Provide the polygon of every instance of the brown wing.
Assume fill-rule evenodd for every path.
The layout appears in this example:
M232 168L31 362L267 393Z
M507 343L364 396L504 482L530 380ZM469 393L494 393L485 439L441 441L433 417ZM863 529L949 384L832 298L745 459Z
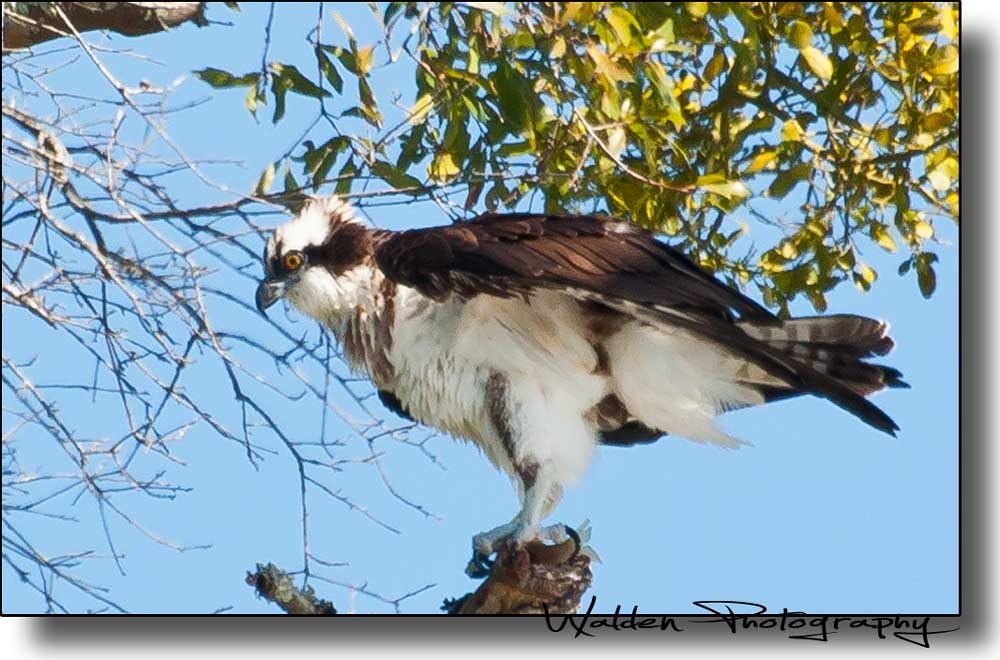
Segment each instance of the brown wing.
M468 297L484 294L499 296L523 295L539 288L562 289L577 298L652 324L663 323L683 327L763 368L787 384L786 391L815 394L828 399L879 429L891 434L899 428L884 412L840 381L740 328L749 322L758 328L781 325L781 321L765 308L701 270L683 254L656 240L653 234L633 224L595 216L560 216L529 214L483 215L468 223L394 233L377 241L374 260L388 278L440 301L453 294Z
M620 300L702 313L716 318L733 319L733 311L743 320L777 321L773 314L741 293L726 286L691 262L685 255L656 240L650 232L630 223L594 216L563 216L525 214L483 215L467 223L394 233L375 248L375 261L388 277L439 301L454 293L468 298L481 293L503 296L517 295L527 289L539 287L582 289Z

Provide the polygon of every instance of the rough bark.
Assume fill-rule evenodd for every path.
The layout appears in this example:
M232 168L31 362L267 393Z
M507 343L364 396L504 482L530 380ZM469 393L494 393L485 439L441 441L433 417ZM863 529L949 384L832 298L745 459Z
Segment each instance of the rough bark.
M204 15L206 3L202 2L60 2L56 3L38 2L23 3L3 2L3 50L24 49L60 37L73 34L55 7L63 12L78 33L102 29L128 36L138 36L164 31L187 22L192 22L199 26L208 25Z
M247 574L246 583L254 587L258 596L274 603L287 613L297 615L333 615L337 613L331 602L317 598L311 587L301 590L295 587L293 579L286 573L269 562L265 565L257 564L255 572Z
M487 578L475 591L461 598L446 601L442 609L449 614L461 615L488 614L568 614L576 612L582 596L591 585L590 557L584 553L574 554L576 547L572 540L557 546L532 544L522 547L505 546L501 548Z
M487 577L475 591L455 599L446 599L441 609L449 615L540 614L573 614L578 609L581 598L591 585L590 556L584 552L576 553L577 547L573 540L556 546L537 544L501 547ZM299 591L289 575L272 564L258 564L255 572L247 574L246 582L255 588L257 595L274 603L288 614L323 615L337 614L333 604L316 596L311 587Z

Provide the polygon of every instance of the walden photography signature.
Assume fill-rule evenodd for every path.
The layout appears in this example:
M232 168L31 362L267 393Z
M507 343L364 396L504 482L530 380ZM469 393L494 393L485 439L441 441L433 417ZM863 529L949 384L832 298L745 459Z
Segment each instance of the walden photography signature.
M890 616L849 616L813 615L784 608L779 612L769 612L763 604L746 601L694 601L693 605L706 612L707 618L686 618L664 615L640 615L634 605L629 613L622 613L622 606L618 604L612 614L594 614L597 596L592 596L587 610L583 614L567 615L553 615L545 608L545 622L551 633L570 632L575 637L593 637L606 631L651 630L674 633L683 633L703 625L720 625L731 634L762 632L784 633L789 639L828 642L834 634L845 632L870 632L881 640L894 638L926 648L930 647L930 637L956 631L959 627L931 630L931 617L898 615Z

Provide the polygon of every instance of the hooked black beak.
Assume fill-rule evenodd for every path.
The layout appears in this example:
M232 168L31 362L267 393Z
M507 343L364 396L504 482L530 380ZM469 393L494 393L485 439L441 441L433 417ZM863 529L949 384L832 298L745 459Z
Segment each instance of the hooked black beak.
M257 308L262 314L279 299L282 297L285 291L285 284L283 281L271 280L264 280L259 285L256 291L255 298Z

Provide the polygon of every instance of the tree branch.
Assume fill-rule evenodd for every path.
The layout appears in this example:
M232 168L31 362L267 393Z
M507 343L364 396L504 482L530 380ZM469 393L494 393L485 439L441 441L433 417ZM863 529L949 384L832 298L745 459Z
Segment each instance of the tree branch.
M139 36L164 31L187 22L192 22L200 27L209 24L204 15L206 2L61 2L57 3L32 2L28 3L4 3L4 22L3 51L26 48L54 39L71 34L66 24L55 10L58 6L79 32L103 29L129 36Z
M509 545L500 548L489 575L476 591L458 599L446 600L442 608L446 613L454 615L492 614L541 614L546 613L571 614L576 612L582 596L591 585L593 576L590 570L590 557L585 551L574 554L575 543L571 540L556 546L549 546L539 543L516 547Z
M312 588L307 586L303 591L296 588L291 577L273 564L269 563L265 565L257 564L256 572L247 574L246 583L254 587L258 596L276 604L288 614L303 615L332 615L338 613L331 602L317 598Z

